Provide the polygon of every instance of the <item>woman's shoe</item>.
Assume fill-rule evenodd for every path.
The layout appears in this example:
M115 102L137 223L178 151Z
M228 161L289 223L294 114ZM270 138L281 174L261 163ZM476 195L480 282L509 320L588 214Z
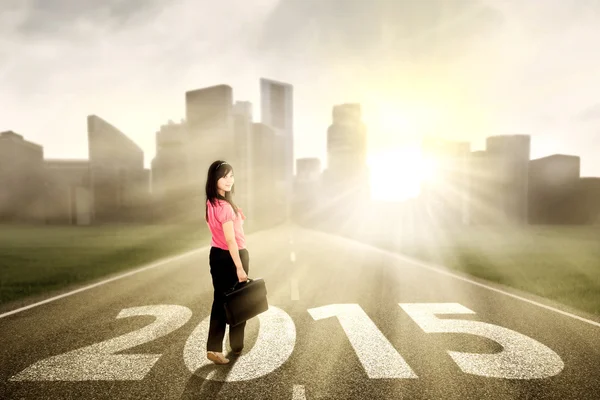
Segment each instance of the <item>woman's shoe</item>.
M225 358L222 353L210 351L208 351L207 354L207 358L216 364L222 365L227 364L229 363L229 359Z

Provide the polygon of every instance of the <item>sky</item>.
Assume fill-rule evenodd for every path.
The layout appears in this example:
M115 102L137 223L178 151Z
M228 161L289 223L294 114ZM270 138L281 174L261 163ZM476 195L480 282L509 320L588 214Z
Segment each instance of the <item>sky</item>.
M532 136L532 158L558 153L582 156L582 176L600 176L600 0L395 0L146 0L107 1L83 0L1 0L0 5L0 131L12 130L43 146L46 158L88 158L86 116L94 113L117 127L144 149L147 168L155 154L155 134L168 120L179 121L185 116L185 91L221 84L232 86L235 100L253 102L255 122L260 120L259 78L264 77L294 84L294 132L295 158L318 157L326 164L326 131L331 121L332 105L350 102L361 102L368 133L369 156L373 158L388 150L413 146L426 134L471 142L473 150L483 149L485 137L500 134L528 134Z

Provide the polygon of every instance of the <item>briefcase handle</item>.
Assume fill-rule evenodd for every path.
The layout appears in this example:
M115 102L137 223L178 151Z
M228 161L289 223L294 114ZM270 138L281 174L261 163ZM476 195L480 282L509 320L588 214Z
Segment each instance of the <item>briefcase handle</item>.
M230 293L234 291L240 287L246 284L251 282L253 280L249 278L246 281L242 282L236 282L232 288L227 291L226 290L226 294Z

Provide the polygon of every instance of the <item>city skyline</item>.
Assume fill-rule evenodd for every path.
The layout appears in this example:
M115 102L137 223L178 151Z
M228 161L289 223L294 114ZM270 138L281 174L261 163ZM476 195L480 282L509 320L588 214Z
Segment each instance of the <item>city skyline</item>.
M381 152L379 158L373 159L366 158L367 175L370 198L375 201L400 202L420 197L422 193L422 186L434 171L427 161L421 144L408 146L403 149L388 149ZM186 128L188 121L183 117L180 121L176 122L171 119L157 128L154 134L155 142L155 148L154 157L150 158L141 146L130 138L130 134L119 129L131 143L142 150L143 166L147 171L152 171L158 152L162 138L178 136L177 132L169 132L173 129ZM224 86L232 89L231 107L242 107L247 108L248 117L254 125L260 125L265 115L258 116L253 103L236 98L235 89L226 84L188 90L185 94ZM89 161L91 157L79 158L68 157L58 158L49 155L44 144L34 142L26 135L21 132L14 132L24 137L27 142L41 146L44 150L44 161L49 162ZM331 153L326 143L326 151L325 162L314 154L293 159L292 169L296 171L298 159L318 159L322 174L330 167L331 157L336 153ZM531 149L535 146L532 140L529 160L540 160L551 156L563 155L578 158L582 166L585 161L579 154L567 154L563 152L553 153L535 158L531 156ZM358 107L359 113L357 122L363 120L360 104L347 102L330 106L330 113L345 107ZM271 82L292 88L293 83L285 83L264 78L260 78L259 83ZM471 142L463 141L473 153L481 152L485 149L477 149ZM427 138L459 143L451 139L443 139L434 135ZM369 126L364 125L367 143L371 132ZM491 135L484 137L486 141L494 137L508 137L513 135ZM391 181L386 172L393 169L395 178ZM154 183L150 183L151 191L155 192ZM587 177L596 178L600 176L587 176L580 174L582 178ZM331 127L324 130L326 137ZM343 170L351 167L347 165ZM292 139L296 134L292 133Z
M206 13L193 12L198 6L185 0L171 7L157 0L146 7L101 5L82 2L74 9L57 2L0 7L7 19L1 26L0 48L12 56L3 65L0 130L15 130L33 142L43 144L48 158L86 158L85 115L98 114L128 134L144 151L146 169L155 154L154 132L169 119L178 120L184 116L181 93L194 87L204 87L225 82L235 88L237 99L253 103L255 122L260 114L258 78L266 76L295 85L295 159L316 156L326 165L326 135L331 105L353 102L363 104L365 124L369 127L369 157L377 156L383 149L408 147L434 131L444 138L472 142L474 150L482 148L486 137L499 134L531 134L533 159L557 153L581 155L583 176L600 176L600 163L594 155L600 143L597 92L600 80L594 73L600 67L600 56L588 50L600 39L599 9L590 1L579 7L567 4L470 1L452 5L433 0L435 7L408 6L410 2L380 3L378 7L358 2L340 9L338 0L308 7L301 2L264 0L249 6L242 2L211 6ZM59 28L48 15L70 21ZM412 28L402 26L403 17L412 19ZM179 31L170 30L176 20ZM428 29L433 21L439 30Z

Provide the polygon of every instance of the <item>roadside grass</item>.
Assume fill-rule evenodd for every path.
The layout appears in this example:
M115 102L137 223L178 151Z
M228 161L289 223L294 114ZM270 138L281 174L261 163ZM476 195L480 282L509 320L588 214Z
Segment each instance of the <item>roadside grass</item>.
M139 226L125 225L112 225L85 227L62 226L0 225L0 305L27 297L57 290L71 285L94 281L108 275L133 269L161 258L191 250L209 244L210 236L208 230L194 226L156 225Z
M501 284L531 293L600 317L600 226L551 226L491 227L460 227L447 229L437 228L427 230L412 226L406 229L401 226L392 231L383 229L346 229L335 233L388 250L429 262L433 262L472 276Z

